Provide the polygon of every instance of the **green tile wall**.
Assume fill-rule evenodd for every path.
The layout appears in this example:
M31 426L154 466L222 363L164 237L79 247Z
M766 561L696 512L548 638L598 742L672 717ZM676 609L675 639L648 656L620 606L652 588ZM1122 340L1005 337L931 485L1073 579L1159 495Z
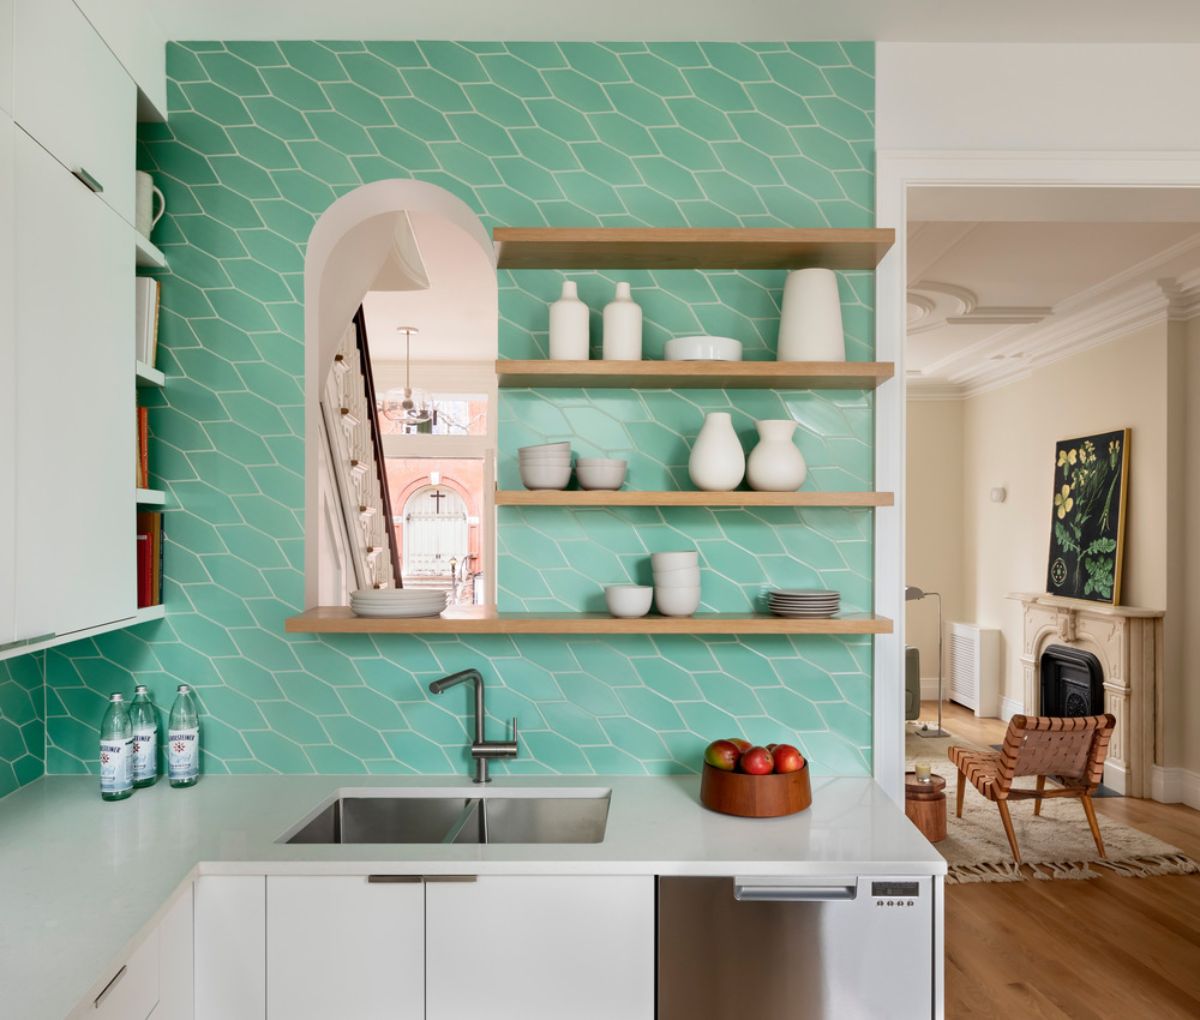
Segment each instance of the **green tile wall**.
M45 771L44 656L39 653L0 662L0 798L42 775Z
M303 247L317 217L338 195L380 178L413 177L442 185L495 225L867 226L873 223L873 46L863 44L213 42L172 45L168 51L170 124L143 129L139 160L165 190L168 211L155 236L172 265L163 290L160 364L169 380L151 413L154 481L168 490L166 620L47 653L48 771L89 769L106 692L146 681L164 706L179 679L195 684L205 709L205 766L210 772L451 772L466 768L467 692L428 695L427 680L476 664L488 675L492 732L513 714L522 722L523 757L497 771L630 773L694 771L705 740L739 732L756 741L795 739L824 774L869 772L872 651L870 639L620 639L284 636L282 620L303 605ZM866 608L871 597L871 518L865 511L505 511L501 517L499 579L502 606L594 606L602 583L644 575L647 551L696 543L708 566L703 599L714 609L746 608L766 583L827 583L843 589L848 608ZM754 417L793 416L817 488L870 488L873 470L871 397L858 394L510 392L501 399L501 480L511 485L516 446L543 438L571 437L578 450L627 452L635 485L686 485L687 446L707 409L730 409L749 446ZM656 354L670 335L702 331L738 336L751 359L773 357L782 273L625 273L645 310L647 353ZM505 271L499 275L502 356L527 357L545 353L546 303L561 290L562 273ZM873 351L873 280L867 273L841 278L850 357L866 360ZM618 276L581 272L580 292L598 311Z

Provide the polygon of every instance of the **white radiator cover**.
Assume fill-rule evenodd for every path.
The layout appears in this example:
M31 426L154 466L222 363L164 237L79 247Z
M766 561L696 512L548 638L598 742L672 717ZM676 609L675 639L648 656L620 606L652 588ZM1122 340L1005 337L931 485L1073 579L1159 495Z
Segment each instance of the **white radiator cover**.
M975 624L955 622L951 624L949 699L972 709L977 717L996 717L999 713L999 665L1000 633L998 629L984 628Z

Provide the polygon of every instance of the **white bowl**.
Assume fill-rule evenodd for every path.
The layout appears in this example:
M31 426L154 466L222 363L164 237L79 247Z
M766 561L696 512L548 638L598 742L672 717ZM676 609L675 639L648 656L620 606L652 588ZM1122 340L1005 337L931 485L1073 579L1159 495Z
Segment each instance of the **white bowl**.
M688 588L678 587L664 587L655 585L654 594L654 600L659 613L666 616L684 617L693 615L699 607L701 591L699 587Z
M523 485L528 489L535 490L558 490L565 489L571 479L571 467L569 463L561 465L521 465L520 474Z
M708 336L689 336L671 339L667 341L664 348L664 359L670 361L708 360L737 361L742 360L742 343L738 340L726 337Z
M628 466L623 462L619 462L615 467L598 467L576 463L576 476L581 488L588 490L618 490L625 481Z
M519 448L518 453L522 455L527 455L531 453L570 452L570 441L557 442L544 444L540 444Z
M570 457L555 457L553 458L543 458L521 459L518 463L520 467L553 467L570 466L572 462Z
M610 615L621 618L635 618L644 616L648 613L651 605L654 589L648 586L624 584L605 587L605 599Z
M680 551L657 552L651 554L652 566L654 570L667 569L673 569L696 566L698 565L698 551L694 550Z
M627 460L623 458L592 458L578 457L577 464L596 468L627 466Z
M520 462L539 462L551 460L560 460L571 459L573 452L569 449L563 450L554 450L542 452L536 452L527 454L521 453L518 458Z
M684 570L664 572L654 572L653 580L656 587L698 587L701 582L699 569L694 570Z

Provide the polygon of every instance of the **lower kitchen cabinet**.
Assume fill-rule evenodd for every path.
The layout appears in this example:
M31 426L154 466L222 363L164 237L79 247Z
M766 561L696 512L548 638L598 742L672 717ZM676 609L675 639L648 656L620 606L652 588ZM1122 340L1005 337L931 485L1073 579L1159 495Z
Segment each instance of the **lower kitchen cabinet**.
M189 883L167 910L158 926L159 958L159 988L158 1003L151 1016L152 1020L194 1020L194 931L193 886Z
M267 1017L271 1020L302 1020L306 1018L352 1017L359 1020L419 1020L425 1017L425 889L419 876L398 876L399 881L372 881L366 876L341 877L280 876L267 878Z
M426 887L426 996L428 1020L473 1020L484 1015L494 1020L614 1020L653 1020L655 1007L655 894L652 876L481 876L474 882L430 882Z
M266 878L262 876L201 876L194 884L194 938L195 1020L263 1020L266 1009Z

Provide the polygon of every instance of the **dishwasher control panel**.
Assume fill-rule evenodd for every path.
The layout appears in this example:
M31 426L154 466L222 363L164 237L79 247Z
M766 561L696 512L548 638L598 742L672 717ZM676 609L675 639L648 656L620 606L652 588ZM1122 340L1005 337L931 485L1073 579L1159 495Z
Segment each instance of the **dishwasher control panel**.
M920 883L916 881L872 881L871 886L871 894L875 906L883 908L910 907L917 906L920 893Z

